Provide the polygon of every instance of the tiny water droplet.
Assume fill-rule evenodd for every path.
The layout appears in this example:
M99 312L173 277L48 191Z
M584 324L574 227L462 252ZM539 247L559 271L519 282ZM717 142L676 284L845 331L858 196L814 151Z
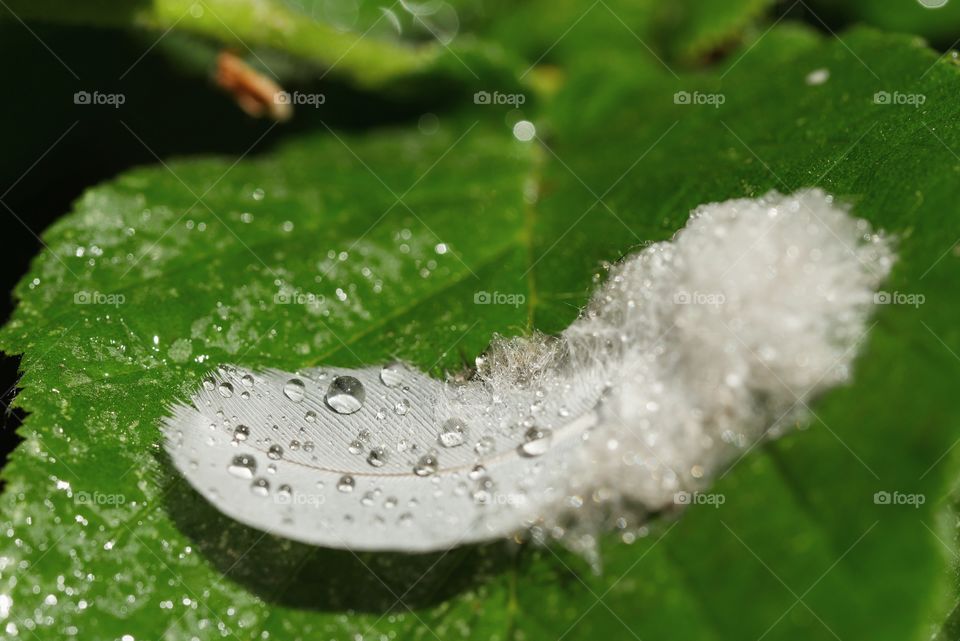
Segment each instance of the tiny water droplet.
M337 488L340 492L347 493L352 492L355 487L355 480L352 476L348 475L343 475L339 480L337 484Z
M330 408L340 414L351 414L361 409L365 398L365 391L361 381L351 376L337 376L331 383L324 399Z
M234 431L234 439L238 441L245 441L249 437L250 431L248 427L244 425L238 425Z
M264 478L258 478L252 482L250 489L252 493L258 496L268 496L270 487L269 482Z
M405 399L399 400L394 407L395 414L402 416L406 415L410 408L409 400Z
M267 452L268 458L275 460L279 460L283 455L283 448L280 446L275 444L270 446Z
M404 376L406 369L404 365L398 362L393 362L382 367L380 374L380 379L383 384L388 387L399 387L403 382Z
M251 455L238 455L233 458L228 466L228 472L240 478L251 479L257 467L256 461Z
M479 455L485 455L493 451L495 443L493 438L489 436L482 436L474 446L474 452Z
M492 502L494 486L493 481L488 477L484 477L479 480L477 488L472 495L474 502L480 505L486 505Z
M315 422L316 418L316 413L311 410L312 411L307 411L304 416L304 420L309 423L311 423Z
M472 480L477 480L483 476L486 472L486 468L482 465L477 465L468 473L468 477Z
M301 379L293 378L286 382L283 388L284 395L292 401L295 402L301 402L305 395L305 385Z
M208 377L208 378L203 379L203 386L206 390L211 391L216 388L216 384L213 379Z
M545 428L530 427L526 432L524 436L525 441L518 446L518 450L521 455L528 457L537 457L547 452L552 441L552 431Z
M368 507L374 504L374 496L372 492L366 492L361 499L361 504Z
M386 448L382 447L375 447L370 452L367 458L367 463L374 467L382 467L386 462L388 454Z
M418 476L425 477L434 474L438 468L438 462L436 457L430 454L426 454L419 459L413 469L414 473Z
M284 501L289 501L292 495L292 490L291 486L287 484L279 485L277 492L278 498Z
M465 441L467 428L466 423L462 420L458 418L450 418L443 425L438 436L438 440L441 445L448 448L462 445Z

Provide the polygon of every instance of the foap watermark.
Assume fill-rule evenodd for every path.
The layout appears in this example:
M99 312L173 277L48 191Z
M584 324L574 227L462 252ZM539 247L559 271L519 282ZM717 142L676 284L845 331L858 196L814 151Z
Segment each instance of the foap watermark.
M703 292L695 291L691 292L682 290L674 293L674 303L680 305L698 305L719 306L724 304L726 299L724 294L717 292Z
M524 495L519 493L508 493L496 492L491 495L489 502L496 505L515 506L520 506L525 504L528 498Z
M117 307L125 303L125 296L122 294L110 294L97 291L90 291L82 290L74 293L74 304L83 305L108 305Z
M307 106L318 107L325 104L325 95L322 93L305 93L297 91L289 92L285 91L281 91L274 94L274 103L280 105Z
M74 495L74 502L79 505L95 505L118 506L126 503L126 498L124 494L113 494L97 492L78 491Z
M727 101L724 93L705 93L697 91L692 92L684 91L679 91L674 94L673 99L674 104L681 105L706 106L711 106L718 108Z
M679 491L674 494L673 501L675 505L709 505L718 508L725 503L726 499L724 494L716 493L707 493L697 492Z
M878 491L873 496L873 504L880 505L909 506L918 508L925 503L926 499L925 494L915 493L904 493L897 491L890 492L888 491Z
M474 103L478 105L508 105L514 107L518 107L526 102L526 98L524 94L520 93L502 93L498 91L488 92L490 91L479 91L474 94Z
M107 93L96 91L90 92L83 90L74 93L73 98L74 104L79 105L109 106L118 108L126 102L126 96L121 93Z
M325 302L325 296L321 294L307 293L296 290L294 291L285 291L277 292L274 296L274 303L280 305L323 305Z
M516 307L523 305L526 300L526 295L518 293L505 293L497 291L490 292L486 291L478 291L474 293L474 303L480 305L510 305Z
M325 503L326 498L323 494L309 493L301 493L297 492L280 490L271 495L275 503L283 505L306 505L319 507Z
M917 308L925 303L925 295L921 294L906 293L897 291L887 292L889 291L879 291L874 294L874 303L880 305L907 305Z
M925 103L927 98L925 94L915 93L905 93L897 91L892 92L884 91L879 91L874 94L873 103L879 105L905 105L917 108Z

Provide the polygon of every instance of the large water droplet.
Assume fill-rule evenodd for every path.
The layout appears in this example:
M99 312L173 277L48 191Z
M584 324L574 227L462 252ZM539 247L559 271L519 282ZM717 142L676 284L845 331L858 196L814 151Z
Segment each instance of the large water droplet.
M355 487L355 480L352 476L348 475L343 475L339 480L337 484L337 489L341 492L347 493L353 491Z
M315 422L316 418L316 414L314 411L310 410L305 413L304 418L306 422L311 423Z
M399 387L403 382L404 376L406 369L402 363L394 362L382 367L380 374L380 379L382 383L388 387Z
M415 474L422 477L429 476L435 473L438 468L438 461L435 455L430 454L426 454L419 459L413 469Z
M211 391L215 389L216 385L215 381L212 378L208 377L203 380L203 386L206 390Z
M242 425L238 425L234 431L234 439L238 441L245 441L249 437L250 431L248 426Z
M375 447L370 452L367 458L367 463L374 467L382 467L386 462L388 456L386 448L382 447Z
M251 487L251 492L258 496L268 496L270 487L269 482L264 478L258 478L252 482Z
M530 427L526 432L524 436L524 442L518 446L518 450L521 455L528 457L536 457L548 452L552 439L552 431L545 428Z
M297 378L292 378L286 382L283 388L284 395L292 401L295 402L301 402L305 395L305 385L303 381Z
M439 433L438 438L439 443L445 447L455 447L463 444L465 440L466 436L467 427L465 422L458 418L451 418L444 423Z
M287 484L283 484L278 487L277 492L277 498L282 502L289 502L292 496L292 490L291 486Z
M325 396L326 404L339 414L351 414L361 409L365 398L365 391L361 381L351 376L337 376L331 383Z
M240 478L251 479L257 468L256 460L251 455L237 455L233 458L227 468L230 473Z
M254 380L253 376L249 374L245 374L241 379L242 384L246 387L251 388L254 384Z
M230 383L226 382L222 382L218 388L220 395L226 398L232 397L233 393L233 387Z
M270 446L267 452L268 458L275 460L279 460L283 455L283 448L280 446L275 444Z

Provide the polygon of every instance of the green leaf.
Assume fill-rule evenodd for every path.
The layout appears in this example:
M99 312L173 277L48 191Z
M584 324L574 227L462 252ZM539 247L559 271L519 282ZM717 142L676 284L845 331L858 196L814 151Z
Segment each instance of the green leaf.
M60 22L117 27L125 26L146 28L162 33L175 29L213 39L246 53L250 48L266 48L289 53L322 67L333 67L362 86L379 86L396 78L418 74L436 66L445 51L439 44L419 44L384 38L364 37L362 33L342 30L327 22L307 18L294 8L279 0L260 2L249 0L160 0L126 3L118 8L117 3L97 0L66 3L54 0L5 3L0 15L11 14L18 20L54 20Z
M284 64L268 65L257 51L283 52L352 80L362 87L394 86L432 74L469 83L496 83L504 91L516 86L530 71L518 55L532 61L563 61L578 54L585 46L639 50L642 55L691 62L735 41L772 4L772 0L684 0L667 5L654 1L601 0L589 5L573 0L557 2L492 0L484 5L474 0L459 0L433 16L418 17L398 3L363 1L353 7L315 0L162 0L130 2L119 7L113 1L89 0L67 3L56 0L11 0L0 8L0 17L99 26L145 28L165 34L172 29L197 35L250 54L251 62L270 74L288 75Z
M806 8L809 12L814 14L813 23L818 23L822 20L828 23L847 22L867 24L898 33L915 34L928 38L940 48L955 47L960 33L960 5L954 2L939 0L912 0L900 2L876 2L869 0L811 0Z
M609 638L926 639L952 606L946 488L956 467L951 447L960 430L953 389L960 364L954 286L960 267L951 249L960 227L953 210L958 197L957 69L910 40L863 30L846 34L842 42L781 25L712 73L674 77L652 59L602 50L569 60L568 83L535 119L542 144L513 141L494 106L443 118L438 133L394 129L350 137L325 131L258 159L203 158L133 171L89 192L43 236L48 246L16 291L22 303L0 337L4 350L24 353L21 406L29 412L21 444L4 472L1 590L11 598L8 620L23 637L219 638L345 638ZM582 562L557 550L485 546L432 557L350 556L293 544L232 524L189 491L158 454L158 419L220 361L291 369L316 364L358 365L399 356L439 375L478 355L495 332L558 331L576 315L602 266L678 229L698 202L820 185L854 204L854 212L900 237L900 260L888 289L927 297L924 305L883 307L858 361L853 384L818 401L809 428L748 453L713 489L727 498L722 507L694 506L678 520L662 520L633 545L604 541L604 574L593 576ZM327 298L321 309L273 302L281 283ZM479 289L526 295L524 307L475 306L472 295ZM875 504L876 491L923 494L921 507ZM675 104L676 91L724 94L720 106ZM877 91L926 96L923 106L874 103ZM810 86L804 78L817 68L830 70L826 84ZM97 304L75 304L78 292L98 293Z

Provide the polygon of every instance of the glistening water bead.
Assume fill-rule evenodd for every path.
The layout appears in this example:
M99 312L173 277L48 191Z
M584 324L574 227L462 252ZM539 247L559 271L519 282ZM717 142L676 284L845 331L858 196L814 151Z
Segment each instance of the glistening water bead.
M286 382L283 388L284 395L293 402L301 402L305 395L305 384L301 379L293 378Z
M337 376L330 384L325 397L326 404L338 414L353 414L362 408L365 398L365 388L357 378L350 376Z
M336 486L338 491L345 493L352 492L354 489L356 484L355 480L352 476L348 475L343 475L339 480Z
M401 386L403 382L405 367L402 363L396 362L381 367L380 378L381 382L386 386L392 388Z
M382 447L375 447L369 452L367 459L368 464L374 467L381 467L386 463L388 455L386 448Z
M262 478L258 478L253 481L251 485L251 490L253 494L260 496L268 496L270 489L270 484L266 479Z
M518 450L523 456L530 457L536 457L545 454L550 448L552 437L552 431L545 428L530 427L524 434L524 441L518 446Z
M433 475L438 470L438 461L436 457L430 453L421 457L417 462L413 469L414 474L421 477Z
M256 460L252 456L246 455L239 455L232 458L227 468L229 473L236 477L248 479L252 478L257 468Z
M466 437L467 427L465 422L458 418L450 418L442 426L438 436L438 440L441 445L448 448L458 446L463 444Z

